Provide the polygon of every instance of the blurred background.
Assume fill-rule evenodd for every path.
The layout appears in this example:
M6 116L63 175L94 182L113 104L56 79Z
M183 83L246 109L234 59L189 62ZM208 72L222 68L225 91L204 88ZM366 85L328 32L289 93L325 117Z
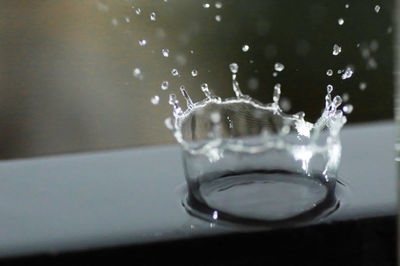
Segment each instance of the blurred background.
M206 82L214 93L222 97L233 96L229 63L237 62L240 67L238 78L243 92L263 102L271 102L274 84L282 83L282 104L289 113L305 111L307 120L313 121L321 114L327 85L332 83L337 93L354 106L354 111L349 117L349 123L357 123L393 119L393 0L340 1L291 0L283 1L261 0L138 0L134 1L64 0L16 0L0 1L0 159L7 159L174 143L171 132L164 126L164 120L172 114L167 98L169 93L179 93L178 87L183 84L195 101L203 99L199 84ZM355 72L350 79L342 80L337 71L351 66ZM286 68L273 77L275 62L281 62ZM333 44L342 46L342 52L337 56L332 55ZM163 81L169 81L169 90L161 90L160 86ZM151 99L155 94L161 98L158 104L152 104ZM176 78L170 74L174 67L180 73ZM161 50L169 49L169 57L164 57ZM335 73L330 77L325 74L331 68ZM196 77L191 76L192 69L199 71ZM250 46L247 52L241 51L244 45ZM146 45L140 45L138 40L146 40ZM156 15L153 22L150 17L153 11ZM341 17L344 21L343 25L338 24Z

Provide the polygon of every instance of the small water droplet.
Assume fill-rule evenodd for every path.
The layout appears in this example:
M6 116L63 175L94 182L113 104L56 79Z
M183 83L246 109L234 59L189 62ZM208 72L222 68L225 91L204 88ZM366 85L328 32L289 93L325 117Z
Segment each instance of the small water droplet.
M348 101L350 96L349 95L348 93L343 93L342 98L344 102L347 102Z
M330 84L328 85L327 86L327 92L328 94L332 93L333 89L334 89L332 85Z
M162 50L162 54L164 57L168 57L169 55L169 49L163 48Z
M246 43L246 45L243 45L242 50L244 52L245 52L249 51L249 47Z
M190 53L193 54L194 54L194 50L190 50Z
M327 76L332 76L333 74L333 70L332 69L328 69L326 73Z
M393 29L392 28L390 25L387 29L387 33L390 34L391 34Z
M161 84L161 89L163 90L167 90L169 86L169 82L167 81L163 81Z
M210 7L210 4L209 3L205 3L202 5L204 9L205 7L206 9Z
M136 14L139 15L140 15L142 11L141 10L140 8L137 8L135 11Z
M151 102L153 105L157 105L159 103L160 99L161 98L157 95L155 95L151 98Z
M130 23L130 17L126 16L125 19L126 23Z
M113 26L117 26L118 24L118 20L115 18L114 17L111 21L111 22Z
M379 12L381 8L379 5L376 5L374 8L375 12L378 13L379 13Z
M156 13L155 12L151 12L150 16L150 20L153 21L157 20L156 19Z
M345 8L349 8L349 6L351 5L347 4L346 3Z
M375 59L371 57L371 58L368 59L367 64L367 68L368 70L372 69L376 69L378 65Z
M273 77L277 77L278 73L277 72L273 72L272 75Z
M361 82L359 85L360 90L365 90L367 87L367 83L365 82Z
M374 39L374 40L371 41L369 47L372 52L376 52L377 51L379 47L379 43L378 41Z
M343 107L342 109L344 113L348 114L352 113L353 109L353 105L349 104L348 104L344 106Z
M230 71L234 74L236 74L238 71L239 67L237 63L232 63L229 65Z
M219 22L223 19L222 18L221 15L216 15L215 18L216 21Z
M342 48L338 45L336 44L334 44L333 49L333 50L332 54L336 56L337 55L340 53L341 53Z
M219 9L222 8L222 3L218 1L215 3L215 8Z
M134 77L139 79L141 80L143 79L143 75L141 69L139 68L134 68L132 74L133 72L133 75Z
M195 69L194 68L191 72L191 74L194 78L195 77L198 75L198 71Z
M275 71L276 71L280 72L284 70L285 66L281 63L277 62L278 63L275 63L274 67Z
M145 46L147 43L148 42L144 39L140 40L139 41L139 45L141 46Z
M338 24L341 25L345 24L344 23L344 19L343 18L339 18L338 20Z
M178 70L177 69L173 69L172 68L171 73L173 76L178 76L179 74Z

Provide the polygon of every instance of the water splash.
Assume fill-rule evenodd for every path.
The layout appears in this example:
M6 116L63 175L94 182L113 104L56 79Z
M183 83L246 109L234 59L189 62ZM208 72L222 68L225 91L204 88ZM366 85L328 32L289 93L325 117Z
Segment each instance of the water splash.
M173 107L172 130L176 139L185 151L193 155L203 155L211 162L215 162L223 158L227 152L234 152L255 154L262 153L272 149L283 150L292 154L295 159L301 161L305 172L309 175L311 170L309 166L310 162L316 156L321 155L328 158L323 175L329 176L329 171L336 171L340 160L340 153L341 149L339 133L346 121L345 113L351 113L352 105L343 106L343 111L339 109L343 101L339 95L332 95L334 89L332 85L328 85L325 97L325 107L319 119L314 123L306 121L304 112L293 114L288 114L283 111L280 104L281 92L281 84L277 83L274 87L272 102L265 105L247 95L243 94L236 79L239 69L238 64L233 63L229 65L232 75L232 86L235 97L224 99L212 95L206 82L200 87L206 98L194 103L188 94L185 87L181 86L181 92L186 100L187 106L185 112L181 108L175 94L170 94L169 104ZM256 140L257 145L249 145L248 139ZM321 139L325 140L321 144Z

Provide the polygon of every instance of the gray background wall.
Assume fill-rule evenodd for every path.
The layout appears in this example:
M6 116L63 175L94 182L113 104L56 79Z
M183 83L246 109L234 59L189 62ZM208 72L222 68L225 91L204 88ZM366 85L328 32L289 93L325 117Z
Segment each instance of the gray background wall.
M298 1L224 0L222 9L215 9L213 0L209 9L201 8L204 1L192 0L147 1L45 0L0 1L0 158L5 159L170 143L175 142L171 134L165 127L163 121L172 112L167 102L168 93L175 92L180 85L185 85L195 101L202 99L200 84L206 81L215 93L223 97L233 96L228 65L232 60L240 64L239 80L244 92L264 102L271 101L273 84L281 82L283 97L291 101L290 112L305 111L309 120L314 120L322 110L326 85L331 82L340 96L347 91L355 108L348 120L352 123L393 118L393 44L392 21L393 1ZM357 72L351 79L342 81L338 75L329 78L324 74L329 67L335 70L352 64ZM276 78L271 77L274 62L282 62L287 68ZM343 51L337 58L331 55L333 43L341 44ZM132 70L136 67L142 68L144 79L140 80L132 76ZM160 83L169 79L171 87L168 91L160 91ZM161 98L160 104L153 106L149 99L157 93ZM370 46L380 45L366 57L361 52ZM173 78L170 73L171 68L178 68L181 78ZM162 47L170 49L170 57L164 58L161 54ZM153 9L157 14L157 21L151 22L149 16ZM250 44L250 52L241 52L242 44ZM195 79L189 74L194 67L200 74ZM363 91L359 89L359 82L366 82L369 86ZM146 39L149 44L140 48L138 39ZM142 15L136 15L132 5L142 10ZM344 17L344 26L338 26L337 19ZM376 4L382 5L379 13L373 12ZM222 16L221 23L214 20L217 13ZM251 89L253 83L258 81L258 88ZM378 64L376 70L371 63L372 59Z

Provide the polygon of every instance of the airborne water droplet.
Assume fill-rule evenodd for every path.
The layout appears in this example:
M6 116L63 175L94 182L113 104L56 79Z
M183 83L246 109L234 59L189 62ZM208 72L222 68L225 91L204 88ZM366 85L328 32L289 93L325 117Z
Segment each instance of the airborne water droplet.
M203 6L203 8L209 8L210 6L210 4L209 3L205 3L201 6Z
M343 18L339 18L338 20L338 24L341 25L345 24L344 23L344 19Z
M162 54L164 57L168 57L169 55L169 50L165 48L162 49Z
M232 63L228 66L230 67L230 71L234 74L236 74L238 71L239 67L237 63Z
M151 102L153 105L157 105L159 103L160 99L161 98L157 95L155 95L151 98Z
M284 70L285 66L281 63L277 62L276 64L275 62L274 69L279 72L280 72Z
M246 43L246 45L243 45L242 50L244 52L245 52L249 51L249 47Z
M135 11L137 15L140 15L141 13L141 9L139 8L138 7Z
M141 46L145 46L147 43L148 42L144 39L140 40L139 41L139 45Z
M365 90L367 87L367 83L365 82L361 82L359 85L360 90Z
M346 9L350 7L349 6L351 5L347 4L345 6Z
M218 9L222 8L222 3L218 1L215 3L215 7Z
M344 73L343 73L341 77L343 80L346 79L350 78L353 74L354 72L351 68L347 68Z
M150 15L150 19L151 21L155 21L156 19L156 13L154 12L153 11Z
M169 82L167 81L163 81L161 84L161 89L163 90L167 90L169 86Z
M343 107L342 109L344 113L349 114L353 111L353 105L349 104L348 104L344 106Z
M216 15L215 18L216 21L219 22L222 20L221 15Z
M378 13L379 13L379 12L381 8L379 5L376 5L374 8L375 12Z
M326 73L327 76L332 76L333 74L333 70L332 69L328 69Z
M179 74L178 70L177 69L173 69L172 68L171 73L173 76L178 76Z
M341 53L342 48L338 45L336 44L334 44L333 49L333 50L332 54L336 56L337 55L340 53Z
M139 79L141 80L143 79L143 75L141 69L139 68L134 68L132 74L133 72L133 75L134 77Z
M191 73L193 77L196 77L198 75L198 71L195 69L193 69Z

